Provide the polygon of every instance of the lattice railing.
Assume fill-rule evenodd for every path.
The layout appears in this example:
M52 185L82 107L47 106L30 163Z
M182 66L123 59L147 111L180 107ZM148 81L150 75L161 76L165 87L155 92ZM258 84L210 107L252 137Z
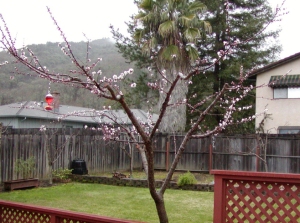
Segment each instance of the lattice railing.
M134 222L138 223L137 221L125 220L113 218L99 216L95 215L80 213L55 209L52 208L40 207L18 203L5 201L0 201L0 223L22 223L26 222L35 223L92 223L134 223Z
M210 172L215 175L215 183L214 188L215 194L214 223L229 222L239 223L242 222L268 222L272 223L291 222L300 222L300 174L281 174L249 172L233 171L219 171L215 170Z
M33 212L23 211L25 210L20 210L8 207L2 207L1 210L1 222L22 222L41 223L46 223L50 222L50 216L46 214L42 214Z

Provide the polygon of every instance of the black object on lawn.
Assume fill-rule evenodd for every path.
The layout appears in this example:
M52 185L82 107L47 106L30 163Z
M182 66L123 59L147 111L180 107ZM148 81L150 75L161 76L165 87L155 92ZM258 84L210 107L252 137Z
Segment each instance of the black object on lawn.
M82 159L76 159L74 160L73 160L71 164L72 174L84 175L89 173L88 172L86 165L86 162Z

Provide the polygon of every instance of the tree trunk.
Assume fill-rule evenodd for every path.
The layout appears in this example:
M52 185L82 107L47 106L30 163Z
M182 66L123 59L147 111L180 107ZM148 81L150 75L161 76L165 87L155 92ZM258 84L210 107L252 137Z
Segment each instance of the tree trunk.
M146 155L145 149L139 146L137 146L137 148L141 156L141 157L143 168L145 172L146 176L148 176L148 170L149 166L148 168L148 163Z
M49 184L52 185L53 183L53 167L51 163L48 164L50 169L49 174Z
M159 130L159 131L164 132L183 132L185 131L186 119L186 105L181 102L186 99L186 97L188 90L188 86L183 79L180 84L179 82L172 93L172 95L168 104L173 106L168 106L168 107L160 125ZM160 110L164 102L166 97L165 93L160 93L158 104L158 109ZM167 77L169 81L173 82L176 77L179 73L175 71L169 71L172 73ZM167 92L170 87L170 83L167 83L163 88L163 92Z
M48 164L49 184L51 185L53 184L52 167L52 159L49 142L48 136L45 132L44 134L45 140L44 144L46 152L46 163Z
M268 139L268 135L267 133L265 137L264 150L264 155L263 159L264 161L265 171L268 172L267 157L267 153Z
M156 190L155 186L155 182L153 160L153 153L152 151L152 155L148 156L149 168L148 178L148 183L149 191L155 203L157 212L159 218L159 222L162 223L167 223L169 222L168 217L165 206L164 199L163 194L164 196L164 191L160 190Z
M148 171L148 176L147 174L149 193L150 191L151 196L155 203L157 212L159 218L159 222L162 223L169 223L167 213L165 208L164 197L163 198L164 192L165 191L157 190L155 186L154 166L154 156L152 143L148 143L150 144L146 144L145 147L147 151L147 153L144 153L147 155Z
M159 222L162 223L167 223L169 222L167 214L165 207L165 204L163 198L159 199L155 199L155 201L154 199L156 207L159 219Z

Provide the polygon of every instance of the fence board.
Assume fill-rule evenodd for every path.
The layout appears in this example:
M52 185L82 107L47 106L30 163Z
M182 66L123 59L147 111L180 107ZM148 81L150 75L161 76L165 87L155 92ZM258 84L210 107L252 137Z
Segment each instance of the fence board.
M72 160L78 158L85 159L90 174L91 173L121 171L130 167L130 158L124 151L129 152L129 146L125 143L103 141L103 137L100 132L96 131L81 129L59 129L46 131L47 135L39 131L39 129L11 129L2 133L1 142L1 181L15 179L18 177L14 171L14 164L18 158L28 158L33 155L36 159L36 165L35 176L42 179L46 178L49 170L46 158L46 146L49 145L51 149L51 154L54 158L53 169L62 168L69 168ZM224 170L265 171L264 159L266 161L269 172L300 173L300 135L238 135L230 136L220 135L214 138L194 139L189 141L176 170L204 171L208 172L210 169L210 160L212 160L212 168ZM154 141L154 164L155 168L164 170L168 169L171 164L184 136L179 135L157 134ZM133 147L133 168L142 168L140 153ZM267 149L266 157L264 157L264 142ZM212 157L210 157L210 148L212 144Z

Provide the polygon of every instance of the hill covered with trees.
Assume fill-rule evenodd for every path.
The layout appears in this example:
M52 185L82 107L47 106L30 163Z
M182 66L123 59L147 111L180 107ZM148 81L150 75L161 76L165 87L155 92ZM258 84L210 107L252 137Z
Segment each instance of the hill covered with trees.
M49 86L49 82L40 78L36 78L31 76L28 69L28 75L15 75L16 68L22 71L26 71L26 67L22 65L14 63L14 61L7 53L2 51L0 54L0 62L2 63L8 60L9 63L0 67L0 105L29 100L36 101L43 101L45 96L48 92ZM89 59L94 60L98 58L103 58L97 69L101 70L106 77L110 77L114 74L119 74L123 71L133 67L133 64L126 63L125 59L119 53L112 40L106 38L88 42L70 42L74 54L78 60L84 63ZM61 50L57 43L49 42L45 44L31 45L28 46L39 59L40 63L48 69L60 73L67 73L72 69L74 69L70 60ZM60 93L60 102L63 104L94 108L99 109L108 102L98 99L93 95L79 88L67 88L63 85L52 83L50 85L52 91L56 91Z

